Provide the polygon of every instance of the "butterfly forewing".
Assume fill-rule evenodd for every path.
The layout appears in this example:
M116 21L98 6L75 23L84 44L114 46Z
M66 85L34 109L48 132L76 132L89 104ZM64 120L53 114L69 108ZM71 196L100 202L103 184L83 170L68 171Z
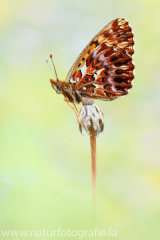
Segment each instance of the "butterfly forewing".
M134 51L133 48L134 43L131 28L126 20L120 18L113 21L100 31L87 46L80 55L72 67L67 76L66 82L71 84L72 88L80 93L82 97L87 97L104 100L112 100L120 96L126 95L128 91L132 86L132 81L134 77L133 72L134 66L132 60L132 56Z

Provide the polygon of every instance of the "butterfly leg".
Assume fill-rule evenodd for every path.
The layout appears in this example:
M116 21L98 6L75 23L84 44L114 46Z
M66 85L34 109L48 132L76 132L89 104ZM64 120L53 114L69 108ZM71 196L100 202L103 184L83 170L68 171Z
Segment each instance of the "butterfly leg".
M79 112L74 102L73 103L73 104L77 112Z
M74 111L77 117L77 121L79 123L78 110L73 101L73 102L74 107L70 104L68 99L65 99L65 98L64 99L65 101ZM75 107L75 108L74 107Z

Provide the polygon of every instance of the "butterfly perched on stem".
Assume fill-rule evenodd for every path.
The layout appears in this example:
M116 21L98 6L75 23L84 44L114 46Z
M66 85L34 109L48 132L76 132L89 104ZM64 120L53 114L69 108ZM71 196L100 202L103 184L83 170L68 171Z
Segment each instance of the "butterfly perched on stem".
M57 76L56 69L55 71L56 75L56 79L50 79L51 84L53 88L58 94L62 93L64 95L64 99L74 110L77 115L78 111L75 104L76 103L83 102L83 98L90 98L104 100L108 101L113 100L121 96L128 94L130 88L132 88L132 81L134 78L133 69L134 71L134 65L132 60L132 56L134 52L133 47L134 45L132 29L129 25L128 21L122 18L117 18L111 22L105 27L92 39L79 56L71 68L67 76L65 81L59 80ZM52 54L50 56L55 70L55 67L52 58ZM73 103L74 107L69 104Z

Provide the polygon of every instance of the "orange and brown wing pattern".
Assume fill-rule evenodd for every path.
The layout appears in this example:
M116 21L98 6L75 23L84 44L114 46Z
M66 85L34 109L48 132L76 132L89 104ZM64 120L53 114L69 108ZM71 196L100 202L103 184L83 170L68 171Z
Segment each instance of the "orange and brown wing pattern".
M114 44L123 49L124 49L131 58L134 52L133 47L134 46L133 35L131 27L130 27L128 22L126 19L118 18L110 23L104 30L99 39L99 43L106 42L106 41L111 44Z
M129 90L132 86L132 81L134 77L133 72L134 66L130 57L126 54L125 50L119 48L115 46L107 46L106 43L102 43L99 48L93 51L92 55L87 58L85 63L81 70L80 70L73 75L73 79L77 80L77 89L82 96L96 99L107 100L113 100L119 97L127 94ZM86 68L86 71L83 69Z
M104 100L113 100L116 98L127 94L129 90L132 86L132 81L134 77L133 73L134 65L132 62L133 48L134 43L133 40L133 35L130 27L128 23L125 19L116 19L109 24L99 33L95 37L88 45L84 50L75 63L71 69L68 75L66 80L70 83L73 91L78 91L83 97L87 97Z
M66 78L66 82L70 82L69 81L73 73L79 69L80 69L84 61L94 50L98 46L102 43L105 42L112 44L115 44L121 48L123 48L129 56L132 56L134 52L133 47L134 46L133 35L132 30L127 20L123 18L119 18L117 19L116 19L111 22L100 31L89 43L78 57L73 65L70 70Z

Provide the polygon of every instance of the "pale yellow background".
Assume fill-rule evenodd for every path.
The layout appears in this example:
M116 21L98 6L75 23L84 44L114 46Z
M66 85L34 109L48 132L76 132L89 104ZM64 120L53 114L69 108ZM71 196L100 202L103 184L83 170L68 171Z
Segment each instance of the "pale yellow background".
M91 176L89 138L79 133L76 117L74 113L63 100L62 96L56 94L51 87L49 80L53 76L45 61L52 51L59 78L64 79L77 56L96 33L112 20L118 17L124 17L131 23L135 37L135 51L134 62L136 66L134 85L129 95L112 102L97 101L96 103L103 111L105 115L105 129L103 134L99 136L97 146L98 155L97 170L97 227L103 230L113 229L117 231L117 240L156 240L160 238L160 230L159 226L160 218L160 0L96 0L67 0L0 0L0 7L0 229L23 230L31 230L56 229L60 227L65 230L69 229L76 230L93 229L91 210ZM9 237L5 239L28 239L19 237L15 238ZM55 239L72 239L63 237Z

